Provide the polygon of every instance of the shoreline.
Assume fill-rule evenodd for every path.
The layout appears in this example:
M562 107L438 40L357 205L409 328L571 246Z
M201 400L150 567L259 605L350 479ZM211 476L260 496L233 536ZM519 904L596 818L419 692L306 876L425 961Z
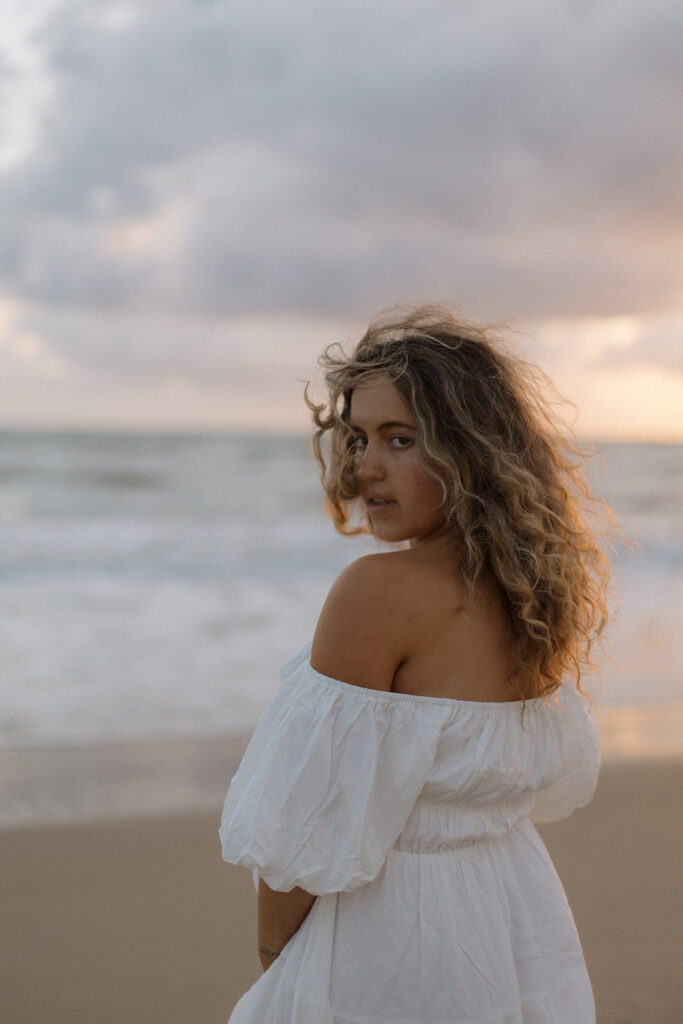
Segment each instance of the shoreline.
M0 835L9 830L45 826L157 819L171 816L202 813L222 804L229 784L248 742L248 737L227 736L125 743L92 744L85 746L19 747L0 749Z
M239 996L260 974L256 950L256 898L249 872L221 862L218 834L219 805L200 813L80 824L40 825L3 831L5 869L0 877L6 943L0 969L4 1011L13 1024L91 1023L186 1024L190 1020L224 1023ZM683 982L679 967L683 954L683 915L679 879L683 851L682 760L610 760L604 765L594 800L567 820L539 828L562 879L577 924L596 997L599 1024L667 1024L683 1018Z
M147 819L206 812L222 804L229 784L249 740L249 735L215 735L207 737L165 738L142 741L94 743L71 746L65 744L0 746L0 832L43 825ZM633 762L683 760L683 702L663 705L614 708L596 711L603 747L603 766Z

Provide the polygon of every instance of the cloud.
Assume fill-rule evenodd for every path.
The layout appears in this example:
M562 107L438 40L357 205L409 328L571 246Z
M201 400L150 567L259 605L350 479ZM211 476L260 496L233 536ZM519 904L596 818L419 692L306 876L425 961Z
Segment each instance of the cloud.
M559 10L531 0L511 8L495 1L457 5L400 0L332 5L316 2L156 2L144 6L70 1L49 17L37 39L53 86L37 145L0 183L0 206L6 228L0 263L6 292L24 300L90 306L210 311L219 316L304 313L349 318L415 294L454 299L490 315L546 316L645 312L677 302L681 285L680 187L683 159L671 127L678 121L681 70L674 41L683 18L680 5L669 2L573 3Z
M304 382L311 380L314 398L322 393L316 360L325 345L357 337L360 326L326 319L279 316L223 317L173 314L163 312L112 310L0 302L0 360L2 364L0 419L5 423L115 426L125 424L146 427L199 427L306 430L310 419L303 400Z
M134 311L110 311L34 305L26 308L12 307L12 316L5 318L5 346L14 350L21 346L24 337L49 339L53 358L74 372L108 376L123 385L129 377L148 383L180 378L210 389L224 390L227 386L258 387L265 375L309 376L324 345L344 340L353 334L353 326L327 319L293 318L286 316L212 317L192 315L178 316L164 312Z
M683 376L683 314L677 314L648 317L638 324L626 344L607 344L593 364L602 370L617 367L640 367L647 366L667 370Z
M352 343L359 338L363 323L325 318L272 315L231 317L138 310L108 310L0 302L1 422L19 425L166 428L310 429L310 420L303 402L303 382L311 379L315 400L325 393L315 360L325 345L335 342ZM547 371L569 404L549 394L558 415L585 436L603 438L680 439L683 435L683 376L666 370L680 365L681 317L651 317L584 318L539 321L509 335L515 350Z
M372 312L399 302L450 301L485 318L508 318L535 337L519 337L519 348L546 367L572 397L582 374L607 375L645 364L678 373L683 359L676 313L681 297L683 156L676 136L683 74L678 51L683 8L672 0L545 4L537 0L446 3L441 0L348 0L343 5L314 0L151 0L145 5L116 0L35 0L23 24L9 22L0 47L0 87L11 137L0 176L0 301L11 314L0 326L3 417L44 417L156 423L175 415L185 422L255 425L263 414L274 423L302 424L299 379L308 375L323 344L353 335Z

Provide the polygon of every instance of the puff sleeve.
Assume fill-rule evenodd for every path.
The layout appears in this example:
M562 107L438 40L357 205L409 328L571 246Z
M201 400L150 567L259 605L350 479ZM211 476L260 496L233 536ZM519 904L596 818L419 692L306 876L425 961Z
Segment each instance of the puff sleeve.
M595 792L601 761L600 737L592 709L571 684L564 684L560 687L558 708L552 719L552 728L558 753L556 774L553 781L547 786L536 791L534 805L530 815L532 822L539 823L559 820L565 818L590 801Z
M298 885L314 895L352 890L376 877L412 809L433 764L441 729L439 716L416 716L413 704L390 700L393 695L329 679L311 668L307 648L283 669L283 685L265 710L229 788L223 812L220 833L224 860L254 869L273 890L288 891Z

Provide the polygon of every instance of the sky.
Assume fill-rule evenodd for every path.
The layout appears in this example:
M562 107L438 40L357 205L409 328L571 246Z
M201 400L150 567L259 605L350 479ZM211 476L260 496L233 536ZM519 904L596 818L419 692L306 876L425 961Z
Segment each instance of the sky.
M137 0L4 0L0 55L0 427L305 430L309 419L301 398L304 379L317 381L316 356L329 342L353 343L373 313L397 305L444 301L474 320L506 324L517 352L538 362L572 405L564 412L579 434L599 440L683 441L683 140L681 130L683 4L676 0L338 0Z

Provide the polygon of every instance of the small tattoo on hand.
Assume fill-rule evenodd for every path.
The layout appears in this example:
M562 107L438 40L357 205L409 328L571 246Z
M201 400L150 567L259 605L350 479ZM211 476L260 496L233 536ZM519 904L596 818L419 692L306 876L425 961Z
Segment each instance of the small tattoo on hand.
M275 952L268 949L264 947L260 947L259 951L261 955L265 956L272 959L279 957L279 952Z

